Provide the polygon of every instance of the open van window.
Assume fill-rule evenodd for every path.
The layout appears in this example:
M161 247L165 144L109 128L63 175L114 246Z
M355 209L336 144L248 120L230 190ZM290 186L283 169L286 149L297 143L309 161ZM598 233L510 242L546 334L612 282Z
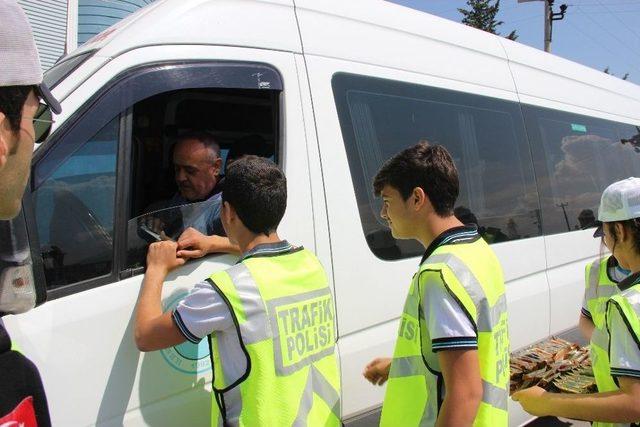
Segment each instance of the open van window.
M170 200L178 191L174 176L173 149L180 136L191 130L205 131L215 138L221 149L221 156L224 163L218 180L223 179L227 156L241 146L248 148L244 154L256 154L276 160L276 142L278 138L278 91L258 90L209 89L205 90L186 90L163 93L137 103L133 108L132 157L134 166L132 170L131 218L149 211L154 206ZM259 141L253 145L247 144L249 140Z
M32 177L37 227L47 284L53 298L113 282L142 272L146 257L146 246L134 245L137 250L129 250L128 221L150 212L163 208L173 208L176 204L166 204L178 193L174 178L173 147L178 137L185 132L196 130L210 132L220 145L222 158L244 154L256 154L278 161L277 142L279 138L281 81L276 71L266 65L225 62L221 63L167 64L151 65L127 72L87 103L91 108L78 115L75 123L65 123L36 154ZM268 75L269 87L260 84Z

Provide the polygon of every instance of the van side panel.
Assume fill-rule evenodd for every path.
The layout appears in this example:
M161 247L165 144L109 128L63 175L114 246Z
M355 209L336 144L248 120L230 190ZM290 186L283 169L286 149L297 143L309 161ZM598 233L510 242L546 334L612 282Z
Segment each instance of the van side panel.
M442 77L451 81L466 82L510 92L514 90L511 75L504 62L505 54L497 39L486 32L455 24L450 21L388 2L358 0L345 2L334 0L319 2L311 0L296 0L296 15L299 21L304 53L308 55L342 59L352 62L377 65L392 69L411 71L426 75Z
M369 410L379 404L383 396L383 388L372 386L361 375L364 366L374 358L392 354L399 317L410 280L417 267L419 257L389 261L385 261L375 256L368 246L358 212L353 182L341 129L331 84L336 72L379 78L476 93L515 101L515 93L505 97L505 92L424 75L357 63L307 55L306 57L318 134L318 140L324 175L336 292L343 385L343 413L346 419ZM493 246L504 267L513 349L546 337L549 332L549 312L548 289L545 272L544 240L541 236L497 244Z

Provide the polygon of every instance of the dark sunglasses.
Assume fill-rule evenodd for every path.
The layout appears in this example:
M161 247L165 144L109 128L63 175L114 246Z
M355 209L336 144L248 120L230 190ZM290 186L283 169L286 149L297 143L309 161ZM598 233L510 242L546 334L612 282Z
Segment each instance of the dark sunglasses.
M52 117L52 113L50 107L44 103L40 103L40 104L33 119L33 125L35 132L35 142L40 143L44 142L49 135L51 130L52 124L55 122Z

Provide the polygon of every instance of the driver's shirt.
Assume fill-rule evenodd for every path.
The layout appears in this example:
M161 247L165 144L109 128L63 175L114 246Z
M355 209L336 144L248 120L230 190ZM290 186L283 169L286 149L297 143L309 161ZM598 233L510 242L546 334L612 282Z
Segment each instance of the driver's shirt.
M229 373L240 376L246 371L246 359L240 343L240 339L229 308L220 295L206 280L196 284L190 293L182 300L178 304L172 315L174 321L178 328L187 340L196 344L215 331L218 340L220 353L224 353L223 359L231 364ZM274 255L289 252L294 247L285 240L277 243L261 244L244 254L240 261L245 258L259 254L267 254Z
M220 216L222 204L221 192L217 192L207 199L198 203L204 203L208 206L206 211L196 219L185 225L191 227L208 236L213 235L227 236L221 222ZM195 203L184 198L180 193L176 193L168 202L168 207L175 207Z

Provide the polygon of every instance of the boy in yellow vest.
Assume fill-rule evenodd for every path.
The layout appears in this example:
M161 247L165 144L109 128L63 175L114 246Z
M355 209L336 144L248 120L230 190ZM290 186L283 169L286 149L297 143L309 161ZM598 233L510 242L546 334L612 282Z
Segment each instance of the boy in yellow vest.
M237 264L224 271L216 272L199 284L180 302L175 310L162 313L161 300L162 284L168 272L186 262L177 256L178 245L174 242L160 242L151 244L147 258L147 268L138 303L135 324L135 337L138 348L143 351L158 350L179 344L187 340L195 343L208 338L214 372L213 386L215 401L212 410L212 425L282 426L287 425L340 426L340 377L335 346L335 310L326 275L315 255L301 247L295 247L279 237L276 230L286 210L286 180L283 173L269 160L251 155L235 161L228 171L222 196L222 223L230 241L240 247L242 255Z
M401 152L386 162L374 179L374 191L383 201L381 217L387 221L395 239L418 239L426 249L411 283L401 319L393 358L377 358L365 367L364 376L374 384L388 383L382 409L381 425L388 426L506 426L509 372L509 347L504 283L501 268L493 252L479 234L475 225L465 226L453 214L459 188L458 174L452 158L444 147L422 142Z

